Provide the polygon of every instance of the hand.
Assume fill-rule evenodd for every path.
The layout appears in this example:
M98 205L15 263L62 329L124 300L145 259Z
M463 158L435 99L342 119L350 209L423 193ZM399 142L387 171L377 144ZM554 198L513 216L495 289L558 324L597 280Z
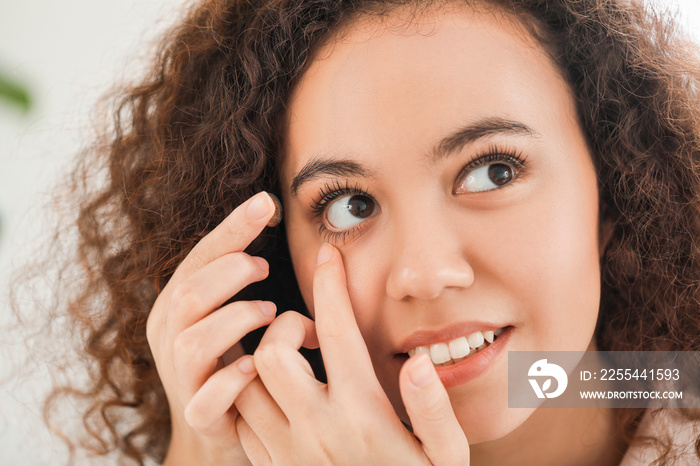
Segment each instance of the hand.
M273 202L267 194L259 193L236 209L219 225L196 245L179 266L157 299L147 321L147 337L170 407L172 422L172 436L166 463L175 464L248 464L247 459L239 441L235 423L238 413L232 405L237 395L257 375L251 356L246 356L238 340L251 331L273 321L276 310L274 303L238 301L221 307L224 303L246 286L267 277L270 268L265 260L242 252L263 229L275 210ZM229 348L238 360L224 367L222 356Z
M244 389L235 402L241 415L236 422L243 447L253 464L403 464L469 465L469 447L465 436L454 414L446 391L427 356L412 358L403 365L400 377L401 394L413 427L413 435L403 426L376 378L368 351L355 320L347 290L342 258L337 250L328 244L321 247L313 284L314 293L315 323L297 313L287 312L278 317L267 330L253 357L259 376ZM315 379L309 365L297 350L302 346L311 347L320 345L329 383L323 384Z

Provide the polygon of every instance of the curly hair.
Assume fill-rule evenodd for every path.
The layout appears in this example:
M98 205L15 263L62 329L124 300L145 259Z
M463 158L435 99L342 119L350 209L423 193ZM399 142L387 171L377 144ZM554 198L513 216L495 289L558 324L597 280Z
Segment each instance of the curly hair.
M425 9L436 2L408 0L210 0L194 6L163 39L150 71L139 83L122 88L111 97L113 117L90 150L83 152L70 180L69 200L76 217L78 240L72 262L82 273L79 281L74 272L57 283L58 309L83 338L81 352L86 355L89 370L88 385L68 384L56 387L46 404L45 415L50 426L60 400L69 399L85 402L83 446L99 456L116 451L140 464L149 459L162 462L170 441L170 418L167 402L146 338L146 321L153 303L191 247L242 202L262 189L278 194L277 161L282 134L281 120L289 93L321 45L344 25L363 15L385 16L397 8ZM552 57L572 89L598 175L601 223L610 236L601 263L602 298L596 337L599 350L699 350L700 298L700 70L695 46L676 31L673 23L638 0L463 0L468 4L490 5L519 19ZM269 259L273 276L245 292L277 301L279 308L303 309L282 230L264 234L247 250ZM644 410L620 410L621 429L632 439ZM673 461L664 439L646 439L660 446L659 465ZM246 343L249 350L256 344L254 335ZM697 413L683 412L688 419L697 419ZM700 457L700 437L694 448Z

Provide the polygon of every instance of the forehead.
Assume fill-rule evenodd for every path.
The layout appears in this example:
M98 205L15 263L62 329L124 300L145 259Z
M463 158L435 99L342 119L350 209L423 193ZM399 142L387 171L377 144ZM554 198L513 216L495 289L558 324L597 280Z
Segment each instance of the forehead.
M427 150L440 135L468 122L495 116L515 120L532 120L534 112L557 111L557 115L548 118L575 120L575 112L570 92L559 71L541 46L534 41L518 21L495 11L476 11L462 7L425 12L419 17L407 16L399 11L386 18L362 17L345 27L327 44L318 51L313 61L291 93L287 109L282 174L283 186L288 187L291 175L313 156L326 156L330 150L346 156L377 153L386 150ZM546 120L549 116L540 114L540 120Z

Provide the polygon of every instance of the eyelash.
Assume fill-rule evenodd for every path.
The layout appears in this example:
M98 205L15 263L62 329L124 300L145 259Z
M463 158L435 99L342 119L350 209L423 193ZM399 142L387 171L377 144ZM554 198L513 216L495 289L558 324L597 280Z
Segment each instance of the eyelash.
M477 155L470 161L466 164L460 173L458 179L462 179L464 174L477 168L497 162L505 162L509 164L519 173L523 173L526 168L526 164L527 156L524 156L522 152L518 151L513 148L501 147L492 144L487 147L486 151L482 152Z
M338 179L326 183L320 188L316 197L312 200L310 208L314 219L320 219L319 234L327 241L334 243L344 243L347 238L352 235L360 228L363 222L341 231L333 231L326 227L322 219L328 205L335 199L350 195L360 195L373 198L372 194L358 184L351 185L347 179L343 185ZM525 170L527 157L515 149L490 145L485 151L478 154L464 166L460 172L458 180L463 180L464 175L477 168L499 162L505 162L512 166L518 174L512 181L516 181Z
M344 243L347 238L357 231L361 224L358 224L345 230L339 231L333 231L326 227L322 219L327 206L334 200L340 197L351 195L361 195L373 198L372 194L358 184L350 185L347 179L344 185L338 180L334 180L330 182L327 182L320 188L316 198L312 200L310 208L314 218L321 219L319 227L319 233L326 241L334 243Z

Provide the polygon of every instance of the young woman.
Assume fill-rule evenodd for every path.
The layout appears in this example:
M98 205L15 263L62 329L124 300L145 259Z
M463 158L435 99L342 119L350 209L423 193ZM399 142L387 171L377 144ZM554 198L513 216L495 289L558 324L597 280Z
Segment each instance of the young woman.
M508 350L698 350L700 282L700 135L699 78L696 51L673 34L668 23L648 13L641 2L629 0L352 1L203 2L167 37L151 76L124 94L109 143L99 145L76 173L77 183L95 186L79 207L80 257L88 278L66 307L87 337L87 350L99 370L88 390L57 389L48 406L57 406L65 393L90 402L83 422L103 453L114 447L139 463L149 458L169 464L635 464L700 461L697 413L643 410L506 408ZM262 190L278 195L284 208L283 225L266 228L276 209L274 200ZM107 168L106 185L88 177L99 167Z

